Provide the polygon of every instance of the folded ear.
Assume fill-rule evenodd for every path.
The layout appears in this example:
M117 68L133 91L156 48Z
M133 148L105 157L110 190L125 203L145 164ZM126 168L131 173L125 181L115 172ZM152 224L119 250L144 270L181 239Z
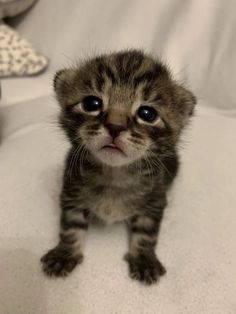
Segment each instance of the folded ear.
M73 95L75 94L75 80L77 72L73 69L71 68L67 68L69 69L64 69L60 70L55 74L54 79L54 89L56 93L57 98L61 106L65 106L70 103L70 100L73 99Z
M193 93L188 90L184 87L179 85L176 85L176 98L179 112L182 114L185 119L193 115L195 106L197 102L197 100Z

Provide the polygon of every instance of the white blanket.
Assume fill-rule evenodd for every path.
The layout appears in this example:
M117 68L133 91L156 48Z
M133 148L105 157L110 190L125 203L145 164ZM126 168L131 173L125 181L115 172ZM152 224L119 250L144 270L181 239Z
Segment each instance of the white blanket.
M112 314L121 313L154 314L200 314L236 314L236 224L236 174L236 117L235 96L236 40L235 1L209 0L205 1L161 0L138 1L74 0L41 0L24 19L16 21L19 31L51 58L51 66L48 72L39 77L2 81L3 98L0 104L2 141L0 148L0 314L7 314ZM178 77L187 81L199 98L198 110L195 117L183 136L181 147L182 165L180 174L169 196L170 201L162 225L157 252L168 272L157 285L146 287L130 279L126 263L121 259L127 249L127 236L125 226L119 224L103 228L94 227L89 230L86 245L84 262L66 279L48 279L42 274L39 262L41 256L57 243L60 211L58 205L63 161L68 145L63 136L56 126L57 106L51 92L51 79L55 70L95 50L100 52L127 47L143 47L167 60Z

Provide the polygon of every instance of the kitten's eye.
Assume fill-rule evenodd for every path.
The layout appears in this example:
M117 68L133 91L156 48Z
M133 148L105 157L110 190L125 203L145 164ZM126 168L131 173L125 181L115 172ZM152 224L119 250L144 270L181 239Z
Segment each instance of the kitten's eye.
M102 107L103 104L101 99L95 96L88 96L84 98L82 102L82 108L85 112L92 113L96 112L101 111Z
M147 122L151 123L155 121L158 116L158 114L156 110L152 107L148 106L140 106L137 112L138 117L144 121Z

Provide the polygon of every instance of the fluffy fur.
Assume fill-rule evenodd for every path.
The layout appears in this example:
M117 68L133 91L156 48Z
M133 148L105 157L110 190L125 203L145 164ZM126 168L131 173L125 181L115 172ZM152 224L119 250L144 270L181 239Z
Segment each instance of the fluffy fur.
M196 101L193 94L175 82L166 66L159 61L137 50L130 50L100 56L83 62L79 67L60 70L56 75L54 85L58 101L61 107L60 123L72 145L66 160L63 189L61 195L61 227L59 244L42 258L43 269L49 276L67 276L83 258L83 240L90 222L94 218L110 223L126 220L130 231L130 248L125 258L128 263L131 277L148 284L155 282L166 272L155 253L155 247L166 201L166 194L177 173L178 167L177 144L182 130L192 114ZM98 106L99 110L91 110L91 99L93 95L92 106Z

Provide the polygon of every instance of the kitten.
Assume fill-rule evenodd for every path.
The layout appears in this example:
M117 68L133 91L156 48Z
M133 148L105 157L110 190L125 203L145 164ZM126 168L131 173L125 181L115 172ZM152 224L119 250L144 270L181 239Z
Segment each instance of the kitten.
M123 221L127 222L130 232L130 246L125 258L128 263L131 277L147 284L155 283L166 270L155 254L155 247L164 209L167 203L166 193L177 173L178 167L177 145L181 131L192 114L196 101L192 93L176 83L167 68L159 61L137 50L128 50L97 57L84 62L79 67L61 70L55 75L54 85L57 97L61 107L60 123L72 145L66 160L63 189L61 195L61 227L59 244L42 257L43 271L50 276L67 276L83 259L83 243L89 224L94 217L108 223Z

